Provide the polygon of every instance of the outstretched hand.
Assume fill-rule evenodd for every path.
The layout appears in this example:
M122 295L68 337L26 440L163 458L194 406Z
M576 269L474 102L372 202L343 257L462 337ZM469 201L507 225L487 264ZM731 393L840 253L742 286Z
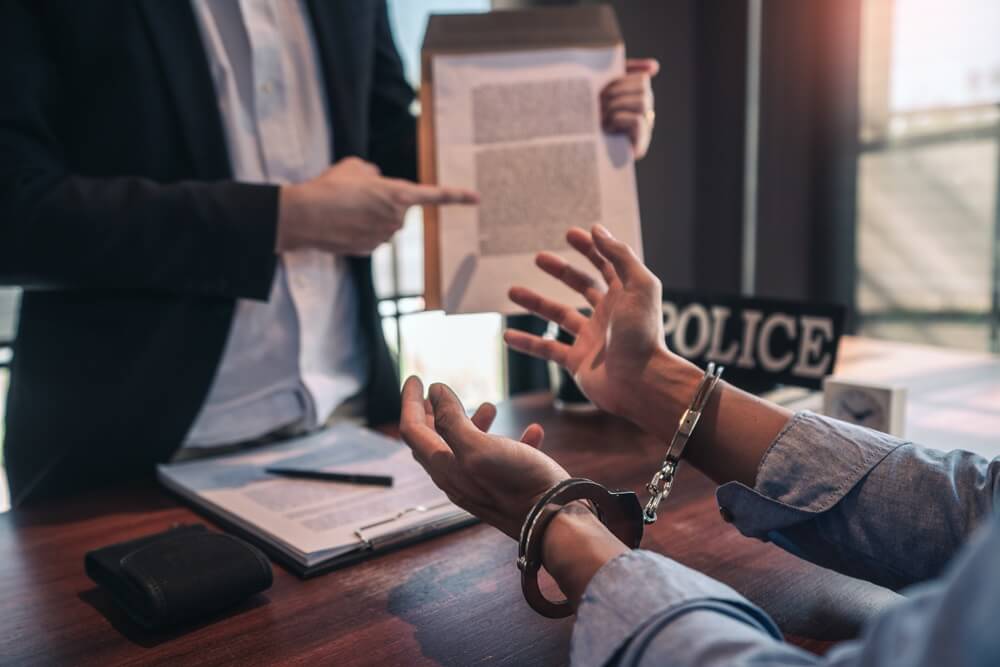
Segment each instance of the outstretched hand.
M515 330L507 330L503 337L510 347L533 356L556 362L568 370L587 397L601 409L628 417L629 408L636 402L635 388L652 358L659 353L666 353L662 315L662 289L660 281L639 259L628 245L613 238L605 228L598 225L590 233L575 227L566 234L569 244L590 261L603 277L603 285L553 253L543 252L537 255L536 264L543 270L582 295L594 310L589 317L568 306L543 297L532 290L522 287L512 287L508 295L514 303L560 326L576 338L571 345Z
M484 402L470 420L458 398L445 384L432 384L425 400L422 381L411 376L404 385L402 392L401 436L438 487L445 491L451 501L517 540L521 526L527 514L536 501L555 484L570 476L563 468L537 449L542 443L544 432L539 424L529 425L518 441L487 433L496 414L495 406Z

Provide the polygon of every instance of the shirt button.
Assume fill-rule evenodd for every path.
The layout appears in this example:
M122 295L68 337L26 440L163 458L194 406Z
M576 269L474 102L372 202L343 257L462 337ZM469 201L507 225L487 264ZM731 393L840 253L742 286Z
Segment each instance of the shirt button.
M265 81L259 85L259 90L261 93L266 95L271 93L273 89L273 84L269 81Z
M722 519L727 523L732 523L734 519L733 515L728 508L719 506L719 511Z

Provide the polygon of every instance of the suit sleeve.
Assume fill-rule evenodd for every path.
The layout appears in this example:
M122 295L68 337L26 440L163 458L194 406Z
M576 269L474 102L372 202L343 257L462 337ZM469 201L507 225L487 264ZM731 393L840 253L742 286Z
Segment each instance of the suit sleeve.
M386 2L379 0L376 17L374 69L370 103L370 137L369 154L385 175L412 180L417 179L417 123L411 109L414 98L414 91L405 76L403 66L393 38Z
M74 172L58 136L55 112L65 105L55 67L47 56L43 33L36 18L21 3L7 2L0 5L0 90L13 91L0 105L0 284L19 285L29 289L148 289L193 294L267 299L276 263L274 251L278 204L278 187L227 182L187 182L163 183L139 177L94 177Z

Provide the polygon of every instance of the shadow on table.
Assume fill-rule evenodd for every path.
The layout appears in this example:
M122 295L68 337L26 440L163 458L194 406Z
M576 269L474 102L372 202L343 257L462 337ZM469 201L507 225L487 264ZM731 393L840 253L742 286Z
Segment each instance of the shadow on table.
M495 554L473 564L464 564L453 561L436 563L414 571L390 591L388 603L388 611L414 628L414 636L424 656L445 667L459 667L487 662L491 664L524 666L539 665L554 667L568 663L569 639L572 623L570 619L555 621L537 616L521 599L513 563L509 563L511 574L500 581L491 576Z
M106 619L114 629L130 642L144 648L153 648L199 630L217 622L244 614L269 603L268 596L261 594L254 596L238 606L226 611L215 614L198 622L162 630L148 630L131 619L116 603L108 592L97 586L76 595L80 600L94 609Z

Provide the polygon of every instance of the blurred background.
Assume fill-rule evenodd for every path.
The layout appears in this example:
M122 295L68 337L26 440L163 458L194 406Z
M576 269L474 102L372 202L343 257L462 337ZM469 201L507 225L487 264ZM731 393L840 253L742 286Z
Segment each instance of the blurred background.
M634 0L617 0L616 7L630 55L659 57L663 69L656 82L658 130L648 157L637 167L646 257L666 286L840 302L851 307L850 330L871 336L1000 353L1000 3L995 0ZM422 229L419 211L412 211L403 232L376 252L376 280L385 330L403 373L449 382L469 403L497 399L544 382L544 376L501 346L502 317L495 315L445 316L422 307ZM429 12L470 12L543 3L491 0L388 0L398 45L414 87L419 85L419 46ZM18 290L0 288L0 429L10 363L16 351Z

